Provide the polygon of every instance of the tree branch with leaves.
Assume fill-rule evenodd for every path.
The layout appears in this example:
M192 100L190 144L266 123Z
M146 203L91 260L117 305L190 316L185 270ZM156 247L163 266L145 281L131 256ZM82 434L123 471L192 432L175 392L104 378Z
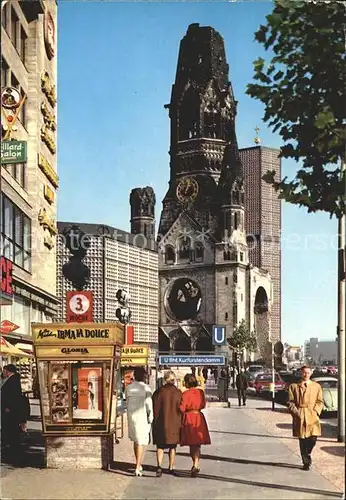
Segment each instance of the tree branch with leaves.
M244 350L252 352L256 351L257 347L257 341L255 333L250 331L247 324L245 320L242 320L239 325L235 327L232 337L228 338L228 342L230 347L236 354L238 359L243 357Z
M267 25L261 25L254 37L267 50L271 49L274 54L268 64L262 57L254 61L254 79L258 82L247 85L247 94L263 102L265 106L264 122L280 135L284 143L281 147L280 158L294 158L301 165L292 179L276 180L274 171L268 171L263 179L274 187L280 197L291 203L306 207L308 212L323 211L340 218L345 212L346 190L346 179L343 163L345 159L346 129L346 94L345 90L346 72L345 40L346 30L345 2L336 2L289 0L276 0L273 12L266 17Z

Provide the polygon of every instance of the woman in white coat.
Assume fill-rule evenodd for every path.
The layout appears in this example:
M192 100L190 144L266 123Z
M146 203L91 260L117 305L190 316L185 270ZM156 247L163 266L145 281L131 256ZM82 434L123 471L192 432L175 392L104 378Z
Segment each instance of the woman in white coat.
M144 382L146 373L144 368L138 366L134 371L134 380L131 384L127 386L126 392L128 427L128 433L129 439L133 441L135 458L136 462L135 471L135 476L142 476L142 462L144 451L144 446L149 444L151 426L153 419L152 394L150 387Z

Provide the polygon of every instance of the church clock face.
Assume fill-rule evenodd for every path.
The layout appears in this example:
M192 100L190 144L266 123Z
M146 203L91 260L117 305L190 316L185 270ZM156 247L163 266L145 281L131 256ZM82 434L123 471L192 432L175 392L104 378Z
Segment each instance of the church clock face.
M195 178L189 177L185 177L179 181L176 192L177 197L180 202L184 203L195 200L198 194L199 190L198 184Z

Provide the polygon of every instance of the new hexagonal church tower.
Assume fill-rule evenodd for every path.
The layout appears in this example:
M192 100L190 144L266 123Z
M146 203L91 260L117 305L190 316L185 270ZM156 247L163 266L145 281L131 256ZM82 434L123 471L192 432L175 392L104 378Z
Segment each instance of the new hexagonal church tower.
M171 123L170 166L170 177L168 190L164 198L159 228L159 268L160 326L159 339L160 351L212 351L212 325L225 325L228 337L243 318L257 334L259 346L263 346L270 335L270 310L272 298L272 285L269 273L254 267L249 263L249 252L245 230L244 189L242 164L240 159L235 129L237 106L228 77L229 68L226 59L223 38L212 28L192 24L181 42L175 82L172 88L171 99L167 106Z

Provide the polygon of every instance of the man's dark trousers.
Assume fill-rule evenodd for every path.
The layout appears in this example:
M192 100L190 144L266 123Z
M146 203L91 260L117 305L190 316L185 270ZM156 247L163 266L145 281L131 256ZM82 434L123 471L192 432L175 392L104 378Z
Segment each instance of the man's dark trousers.
M312 436L308 438L300 438L299 440L301 457L304 465L310 467L312 463L311 454L313 449L316 444L317 438L317 436Z
M243 405L247 404L246 403L246 389L241 388L237 388L238 397L239 405L240 407L241 405L241 400L243 401Z

